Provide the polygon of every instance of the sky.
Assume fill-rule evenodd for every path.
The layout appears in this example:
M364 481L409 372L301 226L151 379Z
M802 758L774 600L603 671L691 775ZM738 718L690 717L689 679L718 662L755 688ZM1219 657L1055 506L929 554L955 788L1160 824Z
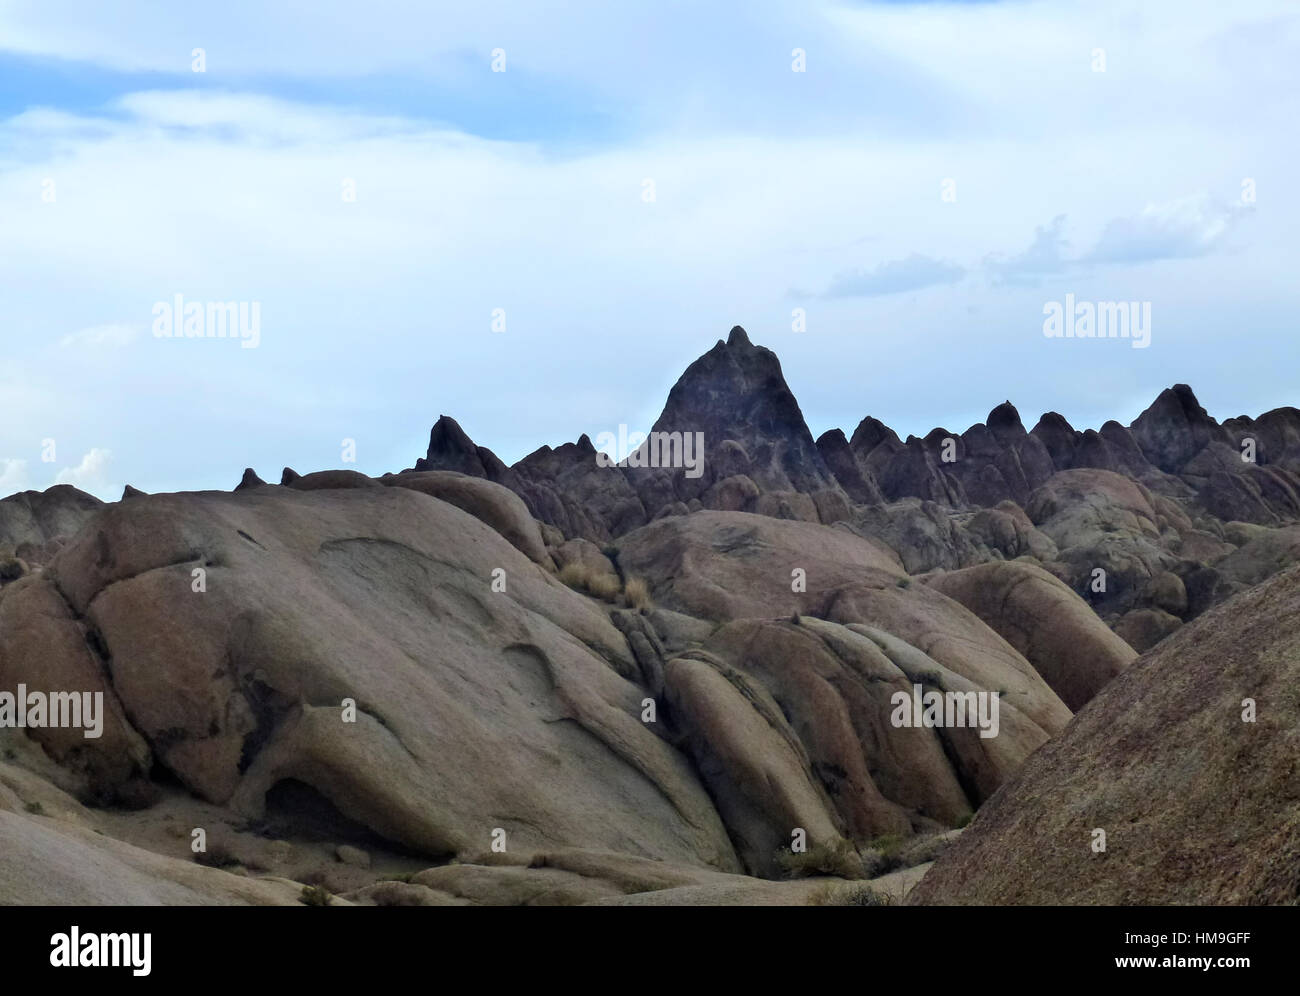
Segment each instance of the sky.
M1029 426L1052 409L1080 428L1133 419L1165 386L1187 382L1218 419L1299 403L1300 254L1300 4L1286 0L982 0L975 2L584 0L455 3L312 0L193 2L0 0L0 494L68 482L111 501L128 483L147 492L234 487L246 465L275 482L281 471L348 467L376 475L414 465L441 413L508 462L586 434L649 429L679 373L738 323L777 354L814 435L875 415L904 435L966 428L1009 399ZM1149 345L1124 338L1048 338L1044 314L1068 300L1150 305ZM185 303L243 305L247 338L157 335L178 294Z

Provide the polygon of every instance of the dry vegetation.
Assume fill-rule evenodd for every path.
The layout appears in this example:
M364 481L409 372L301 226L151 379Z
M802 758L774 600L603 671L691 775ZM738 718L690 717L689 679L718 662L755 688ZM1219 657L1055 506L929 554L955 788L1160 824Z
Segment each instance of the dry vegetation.
M895 906L895 898L887 893L880 891L865 883L851 884L843 884L833 883L819 889L810 896L807 904L811 906Z
M638 609L648 608L652 604L647 583L640 578L629 578L624 584L616 575L599 571L587 564L575 561L565 565L559 572L559 580L575 590L580 591L606 602L616 603L620 601L628 607Z
M816 875L831 875L849 879L858 879L866 877L862 859L851 842L842 839L832 844L815 843L803 852L781 851L778 857L778 862L789 877L794 878Z
M623 592L626 603L630 608L641 609L650 607L651 601L648 586L645 581L639 578L629 578L625 584Z
M934 861L951 844L951 834L938 833L906 838L896 834L889 834L857 846L845 839L833 844L813 844L806 852L796 853L784 850L778 855L778 861L787 876L794 878L821 875L830 875L848 879L872 879L900 869L912 867Z

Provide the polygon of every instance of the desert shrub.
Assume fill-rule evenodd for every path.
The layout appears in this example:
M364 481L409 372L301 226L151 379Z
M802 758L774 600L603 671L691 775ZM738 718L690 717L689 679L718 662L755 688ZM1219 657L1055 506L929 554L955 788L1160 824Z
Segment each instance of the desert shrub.
M44 815L44 810L42 804L38 801L33 801L25 804L24 808L27 813L35 815Z
M936 860L951 842L942 832L909 838L896 834L885 835L866 844L862 850L862 860L867 872L866 878L874 878L899 869L910 868Z
M612 602L616 600L621 590L622 586L617 576L608 574L594 574L588 584L588 592L593 596L602 600Z
M870 841L867 846L887 856L898 854L905 842L905 838L901 834L892 833L881 836Z
M624 596L629 607L637 609L650 608L651 602L648 586L644 580L639 578L629 578L624 587Z
M902 577L897 582L897 587L905 589L910 587L912 583L911 579L907 577Z
M830 884L819 889L809 897L808 905L819 906L891 906L896 904L892 895L877 890L866 884L854 884L850 885Z
M559 577L562 582L575 590L583 592L606 601L613 601L620 593L622 586L618 578L614 575L596 572L590 565L575 561L565 565L560 572Z
M963 829L968 826L974 817L974 813L967 813L959 819L956 825L956 829Z
M328 906L332 904L333 897L329 891L321 886L313 886L309 885L303 887L299 901L308 906Z
M559 579L568 586L579 590L585 590L586 582L590 574L590 569L585 565L577 561L573 561L563 566L559 573Z
M334 877L329 869L314 869L300 876L299 880L306 885L318 887L328 894L345 892L347 887Z
M931 834L911 840L898 853L899 866L908 868L934 861L950 846L951 840L944 834Z
M886 834L867 843L862 850L862 859L868 878L873 878L905 866L902 852L906 841L900 834Z
M778 863L789 877L803 877L811 875L822 874L854 879L863 878L865 873L863 862L856 849L850 841L841 839L832 844L816 843L803 852L781 851L778 855Z

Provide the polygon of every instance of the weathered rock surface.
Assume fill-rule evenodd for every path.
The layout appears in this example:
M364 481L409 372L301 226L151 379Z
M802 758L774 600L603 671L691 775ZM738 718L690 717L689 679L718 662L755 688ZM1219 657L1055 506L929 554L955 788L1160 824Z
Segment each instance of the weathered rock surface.
M0 799L0 905L53 906L292 905L296 905L302 886L270 879L251 879L154 853L57 820L10 811Z
M77 533L84 524L103 504L96 498L69 485L56 485L42 492L25 491L0 499L0 547L29 562L43 563L54 554L62 543Z
M1051 574L1028 562L989 563L956 571L940 573L925 579L928 586L965 605L1024 656L1070 709L1077 711L1136 658L1136 652L1100 622L1095 613L1077 594Z
M305 782L345 813L386 838L434 855L488 843L494 826L535 845L591 844L736 868L725 830L687 761L639 719L643 693L622 676L639 673L625 639L596 608L525 558L495 531L452 505L403 487L334 490L258 489L244 492L149 496L108 508L68 545L40 580L46 599L66 602L70 624L94 633L123 712L156 759L200 797L257 817L268 791L286 778ZM37 687L52 666L48 639L6 614L1 636L8 677ZM127 775L113 766L119 750L107 738L81 747L96 791L113 792ZM84 667L85 644L67 640L63 668ZM490 591L494 568L505 570L506 592ZM206 570L206 591L191 588L194 569ZM356 722L343 722L345 698L356 701Z
M447 502L467 512L490 526L536 563L550 566L551 562L538 525L521 499L504 486L451 471L428 471L385 476L381 482L385 485L412 489Z
M701 511L690 515L659 520L621 538L617 545L619 565L626 573L648 581L655 604L699 618L721 621L737 618L788 615L793 611L816 612L836 587L875 576L892 585L904 575L896 555L882 544L857 536L846 530L740 512ZM798 571L803 571L803 584L799 584Z
M1300 822L1297 818L1295 730L1300 718L1300 572L1293 569L1243 593L1187 625L1112 681L1078 714L1063 734L1042 746L983 809L910 896L908 902L954 904L1095 904L1194 905L1295 903L1300 858ZM1106 831L1106 852L1093 852L1094 829ZM1255 702L1254 722L1243 721L1244 699Z

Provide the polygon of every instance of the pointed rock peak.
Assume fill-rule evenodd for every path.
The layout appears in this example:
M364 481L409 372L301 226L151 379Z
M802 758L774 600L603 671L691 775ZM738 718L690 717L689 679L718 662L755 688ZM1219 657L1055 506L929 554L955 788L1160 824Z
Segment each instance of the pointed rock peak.
M1099 432L1100 437L1134 459L1136 463L1130 462L1129 470L1145 469L1148 462L1140 447L1128 428L1114 419L1105 421Z
M872 504L883 502L884 498L872 474L860 465L842 430L834 427L817 438L815 445L834 477L853 501Z
M301 475L289 467L285 467L282 472L281 485L284 486L289 485L301 478Z
M576 443L577 448L582 452L587 453L595 453L595 448L587 433L583 433L579 438Z
M257 487L266 484L256 473L250 466L244 470L240 483L235 488L236 491Z
M1002 443L1008 442L1015 437L1025 435L1026 431L1016 408L1008 399L993 409L989 414L986 421L986 425L995 438Z
M778 357L769 349L753 345L739 325L733 329L727 344L720 343L690 364L670 391L666 404L651 430L659 432L702 432L707 460L723 441L732 440L740 444L752 462L750 476L762 490L812 492L833 486L833 480L817 449L798 404L783 376Z
M1176 418L1180 416L1188 422L1201 422L1217 424L1200 404L1190 386L1183 384L1176 384L1160 392L1154 402L1134 421L1134 428L1141 421L1153 418Z
M454 419L444 414L440 416L431 430L427 459L433 460L435 456L451 453L468 453L476 451L475 444Z
M848 442L842 430L838 428L833 428L825 432L816 439L816 444L820 451L828 446L838 448L847 448Z
M732 328L728 336L727 345L731 347L741 346L752 347L752 344L744 328L738 325Z
M903 445L896 432L879 420L868 415L859 423L850 440L850 447L855 453L865 456L877 446L887 441L900 446Z
M1054 433L1075 433L1072 425L1061 415L1053 411L1042 415L1032 431L1036 435L1041 435L1046 432L1050 431Z
M927 446L936 447L941 446L947 438L955 438L955 434L943 427L937 427L933 429L923 438Z
M121 500L124 500L135 497L145 496L147 493L135 488L128 484L124 488Z
M1080 443L1080 435L1063 416L1056 412L1050 411L1041 416L1031 433L1046 449L1056 470L1070 469L1073 465L1075 454Z
M1130 427L1131 433L1148 460L1160 469L1169 473L1176 473L1210 441L1230 443L1231 437L1200 405L1190 387L1184 384L1177 384L1161 392L1153 404L1138 416Z
M1195 409L1199 409L1201 406L1190 386L1186 384L1175 384L1170 390L1180 401L1186 408Z
M450 470L476 477L486 477L487 473L481 456L480 449L453 418L441 414L438 420L431 429L429 446L424 460L417 463L417 470Z

